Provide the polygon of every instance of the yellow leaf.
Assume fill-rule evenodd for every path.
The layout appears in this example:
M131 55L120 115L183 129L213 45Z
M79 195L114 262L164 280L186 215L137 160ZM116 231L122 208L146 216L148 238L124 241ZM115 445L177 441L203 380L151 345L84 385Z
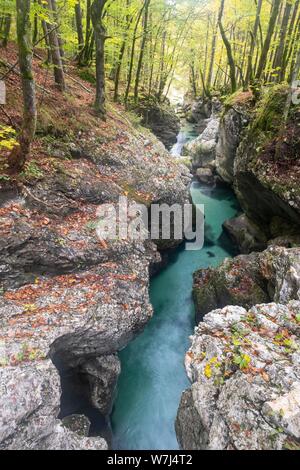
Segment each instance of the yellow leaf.
M205 367L204 371L204 375L205 375L207 379L209 379L213 376L212 375L211 365L208 363Z

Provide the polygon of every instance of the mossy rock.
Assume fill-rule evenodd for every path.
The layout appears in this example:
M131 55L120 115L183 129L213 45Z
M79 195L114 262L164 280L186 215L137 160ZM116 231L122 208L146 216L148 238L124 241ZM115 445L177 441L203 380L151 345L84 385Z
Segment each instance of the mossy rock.
M193 294L196 310L196 318L197 322L201 321L205 315L211 311L224 307L228 305L250 308L254 305L259 304L267 303L271 300L268 293L264 287L264 281L260 272L258 253L246 256L241 256L234 259L228 259L224 261L220 267L214 269L202 270L195 273Z
M282 119L283 109L284 109L289 91L289 87L285 84L282 84L271 87L265 94L260 102L256 112L256 116L251 127L250 133L253 136L263 134L266 138L266 140L273 138L280 129L282 125Z

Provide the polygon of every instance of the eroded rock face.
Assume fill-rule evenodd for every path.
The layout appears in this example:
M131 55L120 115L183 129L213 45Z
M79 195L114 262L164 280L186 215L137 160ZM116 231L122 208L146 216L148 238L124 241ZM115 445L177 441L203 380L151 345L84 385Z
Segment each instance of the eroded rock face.
M201 98L191 103L188 107L189 108L187 116L187 121L191 123L195 123L195 124L205 120L206 119L210 118L210 117L212 113L212 105L211 101L207 99L204 100Z
M199 182L200 182L207 185L214 185L215 179L212 169L208 168L199 168L196 172L196 176Z
M210 311L230 305L236 305L247 308L260 303L267 303L271 301L285 303L291 300L297 300L299 296L300 251L298 248L288 249L281 247L272 247L261 253L253 253L249 255L242 255L233 259L226 259L219 268L202 270L195 273L193 291L196 308L197 321L199 321Z
M249 122L249 118L246 111L242 106L237 108L232 108L223 114L220 121L219 136L216 152L216 165L218 174L226 183L231 184L234 182L234 164L237 152L241 139L242 130L246 127Z
M268 242L268 238L264 231L256 223L252 221L244 214L236 218L226 221L223 225L224 230L227 232L235 245L240 251L243 254L248 254L252 252L257 252L266 249Z
M153 314L149 298L149 267L160 263L160 257L154 244L150 242L113 240L103 241L96 237L97 209L100 204L115 203L120 195L149 207L154 202L185 204L189 197L186 185L190 178L188 170L175 162L155 138L129 129L121 123L115 134L101 144L100 139L91 131L70 144L56 140L52 154L59 151L59 158L50 158L44 175L23 184L18 196L13 191L13 199L5 197L0 208L0 283L0 448L19 449L103 449L107 447L104 440L80 436L65 427L59 419L61 387L56 365L62 373L74 372L84 374L90 401L107 418L111 410L113 394L120 368L116 354L141 332ZM174 239L169 244L174 247Z
M234 165L234 185L237 196L244 211L250 218L262 225L271 225L273 217L280 218L288 224L297 224L299 234L300 217L299 170L299 127L300 117L299 110L295 109L291 118L286 127L285 132L281 132L282 124L282 110L286 102L288 89L285 85L279 85L270 90L256 109L256 113L239 147Z
M1 406L0 421L0 449L18 450L23 449L45 450L49 449L66 450L104 450L108 447L103 438L88 438L73 432L62 424L57 418L60 406L60 380L57 370L49 359L38 361L31 360L31 364L21 363L21 356L18 357L19 365L9 365L1 364L0 373ZM0 349L2 361L4 352L3 340L1 341Z
M186 357L186 367L189 378L192 384L191 389L184 392L179 409L176 424L177 435L181 447L186 450L204 449L215 450L273 450L299 448L300 442L300 315L300 301L292 301L288 305L270 304L259 305L248 310L240 307L229 307L209 313L195 331L191 348Z
M89 384L89 389L87 393L88 398L93 406L101 412L103 416L109 416L112 410L114 398L114 394L116 387L118 378L121 371L121 365L118 357L115 353L115 355L99 357L90 360L84 363L81 367L82 372L87 379Z
M167 102L161 103L153 96L140 96L138 105L132 105L132 109L140 116L142 116L142 125L151 129L151 130L164 145L169 149L176 143L177 137L180 130L180 120L171 105Z

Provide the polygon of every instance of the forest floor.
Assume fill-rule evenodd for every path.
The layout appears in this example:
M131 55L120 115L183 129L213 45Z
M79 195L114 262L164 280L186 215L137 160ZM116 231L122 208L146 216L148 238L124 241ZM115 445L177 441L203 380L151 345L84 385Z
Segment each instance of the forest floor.
M99 119L93 109L93 105L95 90L92 82L94 78L89 69L79 69L73 63L68 63L66 67L66 74L67 92L61 93L54 84L52 67L46 66L43 57L46 52L37 50L33 60L33 66L36 85L38 117L36 136L33 143L30 157L24 170L34 166L36 174L40 171L48 173L53 170L49 153L49 140L57 139L63 141L83 141L92 135L104 151L109 150L110 144L117 145L127 144L121 131L127 131L129 127L131 132L137 135L140 129L138 117L124 112L124 106L112 102L112 94L109 81L107 87L107 122ZM1 49L0 72L6 82L7 96L7 104L0 107L0 124L9 126L18 131L22 123L22 95L21 82L17 65L9 72L9 68L17 63L17 50L15 44L10 43L7 49ZM7 159L9 155L9 150L1 149L0 162L0 168L1 180L10 179L7 170ZM88 80L80 77L85 76Z

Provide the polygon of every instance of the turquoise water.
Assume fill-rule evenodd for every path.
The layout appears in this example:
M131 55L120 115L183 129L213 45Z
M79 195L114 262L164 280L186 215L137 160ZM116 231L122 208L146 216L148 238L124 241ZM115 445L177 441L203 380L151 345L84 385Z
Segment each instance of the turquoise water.
M113 445L115 449L132 450L177 450L178 446L174 428L174 424L181 395L189 385L184 366L184 356L189 346L189 336L193 333L194 323L194 311L192 296L193 273L198 269L218 265L227 257L233 255L232 247L222 230L222 223L227 219L235 216L239 209L233 192L229 189L219 188L213 189L193 183L191 191L194 202L205 206L206 224L206 245L200 252L179 250L173 257L168 267L151 282L150 294L154 310L154 315L144 332L120 354L122 368L112 420L114 440Z
M175 157L180 157L182 154L183 149L184 145L192 140L193 140L199 135L196 130L196 127L192 124L185 122L182 126L180 132L177 137L177 142L172 148L170 151L171 155Z

